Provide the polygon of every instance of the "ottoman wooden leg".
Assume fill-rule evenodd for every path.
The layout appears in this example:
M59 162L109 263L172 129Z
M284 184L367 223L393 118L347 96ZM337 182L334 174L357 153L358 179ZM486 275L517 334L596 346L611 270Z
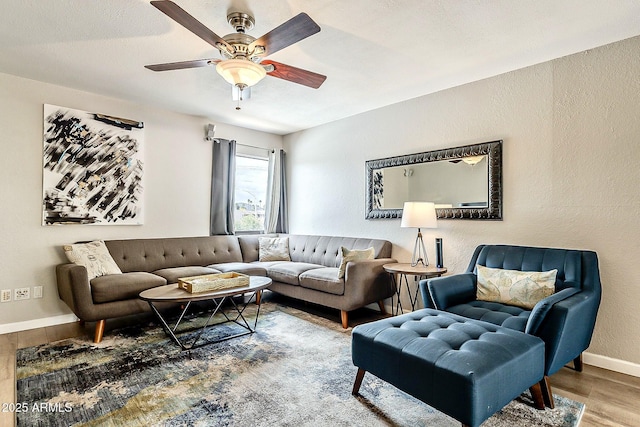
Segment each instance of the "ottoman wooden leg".
M359 368L357 372L355 381L353 387L352 391L352 395L357 395L359 392L360 387L362 383L364 376L366 372L364 369Z
M544 376L543 380L539 382L541 389L545 404L551 409L554 409L555 406L552 392L551 387L548 376Z

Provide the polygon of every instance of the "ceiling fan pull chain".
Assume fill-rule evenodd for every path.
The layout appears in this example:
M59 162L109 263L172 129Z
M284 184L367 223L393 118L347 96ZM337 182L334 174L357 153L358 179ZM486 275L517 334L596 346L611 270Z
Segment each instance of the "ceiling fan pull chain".
M238 90L237 105L235 109L237 110L241 110L240 103L243 99L244 101L244 91L246 87L243 85L239 84L235 86L239 89Z

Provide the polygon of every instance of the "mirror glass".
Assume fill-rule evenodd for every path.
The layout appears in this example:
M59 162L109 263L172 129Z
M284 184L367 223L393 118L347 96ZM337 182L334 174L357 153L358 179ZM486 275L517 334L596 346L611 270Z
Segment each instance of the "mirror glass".
M501 140L486 143L368 161L366 162L367 178L367 218L400 218L404 201L430 201L436 204L438 218L495 219L501 219Z
M488 163L485 155L460 160L444 160L427 163L420 163L413 165L399 166L377 169L375 179L386 191L380 191L374 201L374 208L379 209L402 209L404 201L430 201L435 203L437 208L468 207L488 207Z

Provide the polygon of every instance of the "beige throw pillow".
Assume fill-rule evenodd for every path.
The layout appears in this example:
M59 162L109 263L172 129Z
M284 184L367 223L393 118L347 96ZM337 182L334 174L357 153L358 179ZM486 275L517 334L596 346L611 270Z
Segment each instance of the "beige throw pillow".
M263 262L276 261L291 261L289 253L289 240L287 237L283 238L272 238L262 237L258 239L259 241L259 261Z
M483 301L498 302L531 310L537 302L551 295L555 292L555 282L557 273L557 269L544 272L529 272L491 268L477 265L477 299Z
M338 278L342 278L345 276L346 266L348 262L353 261L370 259L374 259L375 255L375 251L373 247L368 248L364 250L358 250L356 249L350 250L342 246L341 249L341 253L342 257L341 262L339 269Z
M85 266L87 270L89 280L99 276L111 274L122 274L122 272L111 256L103 240L99 240L81 244L64 245L63 248L69 261L76 264Z

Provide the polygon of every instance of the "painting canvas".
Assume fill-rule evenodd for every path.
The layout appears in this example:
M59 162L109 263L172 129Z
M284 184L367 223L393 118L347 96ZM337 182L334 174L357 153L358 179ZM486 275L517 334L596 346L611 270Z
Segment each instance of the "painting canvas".
M384 209L384 195L383 191L384 185L383 186L384 179L383 170L375 170L373 176L373 209Z
M144 127L142 122L45 104L44 109L43 190L43 225L69 224L118 225L138 225L143 223L143 155Z

